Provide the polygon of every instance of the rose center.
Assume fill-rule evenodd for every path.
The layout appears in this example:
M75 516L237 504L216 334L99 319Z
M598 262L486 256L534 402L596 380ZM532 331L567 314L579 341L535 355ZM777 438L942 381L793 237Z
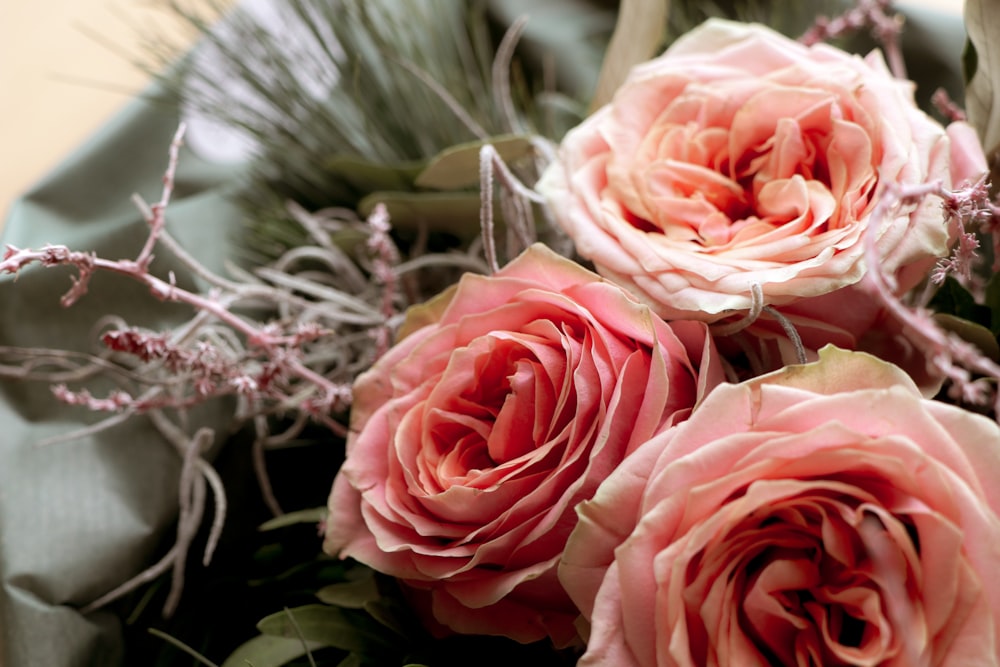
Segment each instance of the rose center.
M640 230L660 232L671 239L692 242L709 250L731 246L782 230L781 234L820 233L852 219L855 212L840 205L847 201L865 202L875 182L871 141L865 129L847 119L850 115L833 92L779 87L765 89L737 103L705 95L699 90L679 96L661 116L659 129L650 133L630 171L629 183L638 184L638 197L629 217Z
M878 664L900 653L903 628L893 628L894 605L906 604L913 584L908 577L912 560L919 557L919 546L910 540L905 523L883 510L877 513L856 499L823 495L816 497L796 497L748 517L706 549L688 570L693 580L685 599L706 599L720 595L732 597L740 629L767 661L777 665L837 665ZM890 587L885 576L887 558L893 560L892 572L900 573Z
M519 340L511 337L489 336L479 340L461 353L456 353L451 365L438 382L441 398L431 397L427 402L431 407L425 417L428 440L434 445L422 453L443 489L455 485L476 486L479 480L487 486L497 481L494 475L483 475L500 467L517 463L532 455L547 435L544 427L552 423L551 413L557 397L557 385L566 365L565 353L541 338L525 337Z

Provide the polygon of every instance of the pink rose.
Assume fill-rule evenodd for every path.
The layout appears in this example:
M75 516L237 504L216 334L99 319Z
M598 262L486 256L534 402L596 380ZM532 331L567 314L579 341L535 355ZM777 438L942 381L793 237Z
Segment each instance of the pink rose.
M346 460L335 481L330 498L324 550L358 560L428 595L435 620L459 633L500 634L526 643L549 636L560 646L574 639L576 610L558 582L556 568L566 540L576 521L575 504L590 497L601 481L633 450L657 433L685 418L702 395L721 380L721 367L703 322L665 323L615 285L537 244L493 276L466 275L455 288L409 314L405 337L356 382Z
M567 545L558 574L591 626L588 650L579 665L761 666L776 665L982 666L1000 664L1000 453L1000 428L995 422L955 407L924 399L902 371L869 355L827 347L818 363L798 366L739 385L720 385L685 422L643 445L604 481L592 500L579 506L580 520Z
M863 244L866 225L886 183L909 185L940 179L948 186L985 174L986 162L972 128L960 122L946 129L915 107L912 82L893 79L878 51L863 59L822 44L808 48L762 26L712 20L681 38L661 57L636 67L612 101L565 137L557 159L545 172L537 187L549 199L554 215L583 257L592 260L600 273L624 286L665 317L715 321L752 306L751 286L760 285L765 304L781 306L857 283L864 275ZM902 208L877 235L883 269L897 278L903 291L915 285L948 249L950 237L937 201L929 197L921 205Z

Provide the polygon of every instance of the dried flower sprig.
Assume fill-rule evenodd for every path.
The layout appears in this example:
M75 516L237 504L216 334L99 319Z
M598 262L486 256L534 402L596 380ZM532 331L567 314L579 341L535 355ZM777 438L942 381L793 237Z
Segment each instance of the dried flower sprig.
M950 220L991 221L998 212L990 200L985 179L974 184L954 190L947 190L939 180L911 187L888 186L875 206L865 240L865 257L868 268L865 280L890 314L901 324L903 337L926 359L928 372L949 382L948 393L951 398L972 405L986 405L993 401L994 416L1000 421L1000 393L996 390L1000 379L1000 365L985 356L976 346L953 333L943 330L934 320L932 311L920 305L907 305L897 296L893 278L881 271L876 244L876 236L883 220L899 205L914 205L927 196L939 196L944 202L943 209ZM976 255L968 242L964 251L959 247L950 262L964 272L964 265Z
M206 484L212 489L215 505L215 515L203 555L203 565L209 565L221 535L225 519L227 505L224 487L221 479L214 469L203 457L214 440L212 429L201 428L190 439L160 411L151 411L154 425L178 451L182 458L182 466L179 482L179 512L176 543L159 561L84 607L82 613L88 613L117 600L168 571L172 571L171 587L163 608L164 617L170 617L177 608L183 589L187 556L204 514L206 503Z
M164 215L172 188L183 127L174 138L161 201L143 209L151 232L136 260L108 260L61 246L48 246L39 251L9 247L0 266L0 272L14 273L35 262L44 266L71 265L79 271L62 302L66 307L85 294L90 277L98 270L122 274L146 285L156 298L189 304L200 314L186 326L165 334L128 329L103 333L102 341L109 350L131 356L136 362L160 368L159 375L144 367L142 375L152 385L187 377L193 390L187 395L161 393L140 399L120 390L105 398L61 388L56 393L68 402L100 410L183 408L217 395L234 394L274 405L282 410L300 409L325 422L334 432L344 435L343 426L327 416L346 407L354 374L373 360L364 331L382 340L383 349L406 301L398 289L401 255L391 239L388 216L383 206L377 207L367 222L339 213L340 219L322 219L295 208L294 213L318 245L296 249L270 267L264 267L235 281L211 274L180 248L164 229ZM172 276L165 280L148 272L156 243L161 243L213 287L208 294L198 294L177 286ZM371 257L352 258L334 242L331 234L347 230L368 239L364 246ZM280 317L261 324L236 313L242 307L264 308ZM292 271L295 263L312 263L308 270ZM453 263L467 270L469 262L459 258ZM447 264L450 256L440 256L437 263Z
M386 348L406 306L432 296L419 288L426 281L406 279L423 269L486 270L481 260L467 254L423 254L405 259L393 240L386 208L378 205L366 221L342 209L312 214L292 205L289 209L314 244L293 249L270 265L248 272L232 267L233 280L214 274L183 250L166 230L166 214L173 188L184 128L179 129L172 142L160 200L152 206L136 199L150 232L135 260L110 260L55 244L36 250L9 247L0 263L0 273L16 273L32 264L75 267L78 273L60 303L69 307L85 294L92 274L103 271L124 275L148 287L154 298L188 304L195 312L189 322L165 332L139 330L116 321L99 335L105 353L90 355L52 350L0 348L7 363L0 365L0 376L54 382L53 393L63 402L112 415L73 434L91 435L143 412L184 461L179 484L180 511L176 543L161 560L87 606L85 612L107 604L168 571L174 572L164 614L171 615L179 600L189 548L203 518L209 489L215 501L215 516L202 562L209 563L225 519L226 497L221 480L205 457L215 434L204 427L189 435L181 425L188 407L226 395L237 397L236 419L251 420L257 433L252 456L264 499L274 514L281 514L264 466L264 452L295 437L310 419L327 426L334 435L345 437L347 428L337 419L350 403L350 384ZM178 286L172 274L165 279L149 273L156 249L168 251L210 287L202 294ZM101 396L68 385L97 379L109 380L118 387ZM297 415L287 430L271 433L272 416ZM246 315L250 311L264 313L262 320Z
M189 332L172 340L165 336L150 335L135 331L106 334L103 340L111 349L129 353L141 361L164 361L165 370L174 378L179 373L189 373L195 387L194 396L185 398L149 396L137 400L125 392L116 392L107 399L98 399L85 392L75 393L61 387L55 394L72 404L84 405L93 410L129 410L135 412L167 407L186 407L212 396L229 393L245 395L257 399L282 399L286 409L291 399L342 436L346 432L344 427L326 415L346 408L349 383L332 380L303 361L304 346L322 337L325 329L313 321L290 321L291 330L285 331L276 321L259 325L233 312L247 298L271 297L272 302L301 301L284 289L264 289L255 285L243 290L238 284L210 276L217 289L208 295L198 294L177 286L172 275L166 280L149 273L149 265L157 242L166 238L165 213L173 188L179 149L185 129L181 126L173 139L160 202L143 209L150 232L136 260L107 260L88 253L73 251L64 246L48 246L40 251L26 250L9 246L0 265L0 273L15 273L34 262L44 266L71 265L79 270L69 291L62 297L61 304L68 307L85 294L91 276L99 270L122 274L146 285L157 299L185 303L216 320L244 338L248 354L227 354L219 347ZM309 396L299 396L300 384L290 382L293 378L312 387ZM189 266L197 266L198 275L206 276L208 271L188 257L183 257ZM382 317L371 310L371 322L381 324ZM288 387L286 391L274 393L280 383ZM194 348L187 350L181 348L194 340Z
M882 47L887 59L891 71L896 77L902 79L906 79L906 69L900 44L900 38L904 20L902 15L892 10L893 0L858 0L854 5L836 17L818 16L813 25L798 40L808 46L836 38L866 28L870 29L873 37Z
M996 233L1000 222L1000 209L992 202L987 176L983 175L977 182L955 190L948 190L938 185L930 193L941 198L943 212L950 227L950 233L957 240L950 256L939 261L931 274L931 284L940 285L948 275L952 275L974 296L981 300L985 287L985 282L981 273L975 270L981 259L979 252L981 243L979 235L992 238L994 246L994 273L998 268L996 251L999 238Z

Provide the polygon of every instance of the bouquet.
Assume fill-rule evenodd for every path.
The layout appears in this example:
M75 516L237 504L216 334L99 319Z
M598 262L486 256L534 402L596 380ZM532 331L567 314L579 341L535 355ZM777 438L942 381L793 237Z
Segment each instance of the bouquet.
M928 15L875 0L802 6L737 1L719 6L660 0L513 2L290 0L246 3L216 24L177 3L171 10L205 33L194 53L153 63L162 80L118 122L21 203L7 228L0 294L7 308L0 365L7 433L1 497L2 657L13 665L436 665L532 663L578 665L1000 665L1000 508L1000 230L992 181L1000 130L1000 64L989 44L1000 35L984 1L969 0L955 49L927 49Z

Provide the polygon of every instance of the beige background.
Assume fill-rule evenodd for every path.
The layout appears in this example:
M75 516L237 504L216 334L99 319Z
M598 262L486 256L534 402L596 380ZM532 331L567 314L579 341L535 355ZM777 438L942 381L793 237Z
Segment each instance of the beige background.
M146 85L148 78L136 63L150 51L143 47L144 40L161 39L181 49L195 37L165 6L165 0L0 0L0 148L0 226L14 198L32 185ZM231 0L179 0L182 5L204 13L212 6L229 4Z
M168 10L162 9L165 0L0 0L0 157L0 226L12 200L53 167L61 158L110 117L146 82L147 77L129 60L142 53L141 40L167 34L176 44L183 44L193 36L179 28ZM959 12L962 0L909 0L914 4L942 7ZM211 5L212 0L182 0L183 5L202 8Z

